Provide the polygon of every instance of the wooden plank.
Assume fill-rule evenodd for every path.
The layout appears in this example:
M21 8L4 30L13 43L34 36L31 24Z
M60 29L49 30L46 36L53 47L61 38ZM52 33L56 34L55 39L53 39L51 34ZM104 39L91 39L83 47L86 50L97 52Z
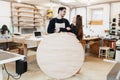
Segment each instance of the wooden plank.
M11 42L14 40L11 38L8 39L0 39L0 43Z
M22 6L15 6L16 9L23 8L36 10L41 10L33 7L23 6Z
M35 25L23 24L25 25L21 24L14 24L15 26L26 27L39 27L41 25Z
M12 12L22 13L26 13L31 14L40 15L40 13L36 12L30 12L24 11L20 10L22 11L15 10Z
M92 22L91 20L89 24L92 25L103 25L103 21L101 20L93 20Z

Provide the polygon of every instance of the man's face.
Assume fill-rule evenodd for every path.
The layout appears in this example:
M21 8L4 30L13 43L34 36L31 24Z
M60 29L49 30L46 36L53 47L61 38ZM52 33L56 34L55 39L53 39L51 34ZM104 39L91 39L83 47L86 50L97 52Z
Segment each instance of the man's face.
M64 17L66 13L66 9L64 9L60 11L61 18L62 17Z

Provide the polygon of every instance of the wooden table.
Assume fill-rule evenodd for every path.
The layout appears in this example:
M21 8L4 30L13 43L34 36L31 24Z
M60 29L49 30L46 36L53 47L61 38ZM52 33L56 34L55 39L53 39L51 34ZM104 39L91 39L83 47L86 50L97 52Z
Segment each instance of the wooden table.
M12 38L6 38L8 39L4 38L6 39L0 39L0 43L12 42L13 41Z
M83 38L83 40L87 41L91 41L100 40L102 38L98 37L86 37L88 38Z
M0 45L1 49L7 49L9 47L8 44L8 43L13 41L13 38L12 37L4 36L0 36L0 44L5 44L5 46L2 45L1 47Z
M24 55L14 54L16 53L11 53L6 51L0 50L0 80L3 80L2 68L2 64L3 64L15 61L20 59L24 59L25 56Z
M14 36L13 38L13 42L20 43L22 44L24 51L24 55L27 57L28 48L38 47L38 46L40 42L43 38L44 37L38 38L36 38L32 35L23 35L19 36Z
M87 54L88 52L88 56L90 51L90 46L92 43L93 45L95 41L100 41L102 39L99 37L86 37L88 38L83 38L83 41L87 42L86 43L86 49L85 47ZM100 43L99 44L100 46ZM99 48L98 47L98 49L99 49Z
M20 35L17 35L19 36L13 35L13 37L7 38L2 38L0 39L0 43L4 43L13 42L22 44L21 48L23 48L23 52L25 53L23 53L27 58L27 54L28 48L37 47L38 47L38 46L40 42L43 38L44 37L38 38L36 38L32 35L34 34L24 34Z

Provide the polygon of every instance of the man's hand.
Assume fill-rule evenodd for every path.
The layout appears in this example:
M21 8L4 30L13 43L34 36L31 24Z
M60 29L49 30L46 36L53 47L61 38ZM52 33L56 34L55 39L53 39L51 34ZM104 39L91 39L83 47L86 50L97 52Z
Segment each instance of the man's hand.
M58 28L56 30L55 28L55 33L57 33L61 30Z
M70 27L66 27L66 28L68 31L72 29Z

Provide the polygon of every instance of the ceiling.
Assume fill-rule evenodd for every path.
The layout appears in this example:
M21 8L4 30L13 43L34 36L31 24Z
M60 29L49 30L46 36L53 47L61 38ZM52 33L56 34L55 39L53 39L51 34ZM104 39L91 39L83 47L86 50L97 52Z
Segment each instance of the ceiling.
M46 6L44 7L57 6L55 5L52 4L51 6L50 2L55 3L57 3L57 5L59 4L63 4L68 6L71 7L76 7L87 6L95 4L98 4L110 2L116 2L120 1L120 0L74 0L76 2L72 2L73 0L62 0L64 1L58 0L20 0L21 2L33 4L37 5ZM11 0L6 0L9 1ZM18 0L13 0L16 1ZM67 1L67 2L66 3L66 1ZM68 1L69 1L69 2L68 3Z

